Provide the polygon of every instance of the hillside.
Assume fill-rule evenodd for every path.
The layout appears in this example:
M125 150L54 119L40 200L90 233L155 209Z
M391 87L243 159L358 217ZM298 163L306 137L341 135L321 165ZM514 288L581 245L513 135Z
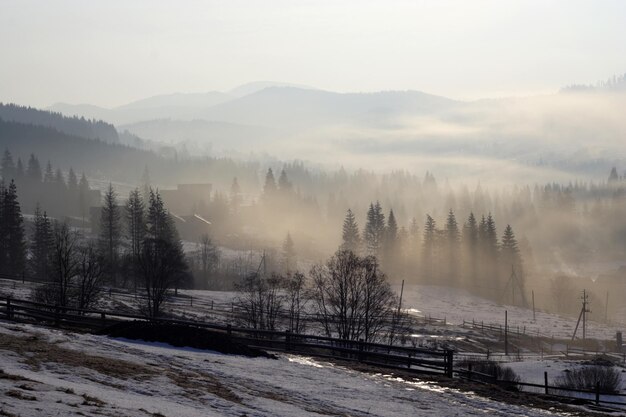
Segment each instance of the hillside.
M0 119L21 123L37 125L53 128L68 135L78 136L89 139L98 139L106 142L115 143L119 142L118 134L114 126L101 120L89 119L85 119L84 116L76 116L68 117L59 113L11 104L6 104L0 103Z

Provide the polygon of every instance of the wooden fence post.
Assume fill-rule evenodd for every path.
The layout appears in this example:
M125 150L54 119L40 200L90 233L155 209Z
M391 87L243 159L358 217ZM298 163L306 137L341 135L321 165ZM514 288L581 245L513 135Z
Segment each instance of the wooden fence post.
M446 350L445 353L446 360L445 362L447 366L448 367L445 369L447 377L452 378L453 376L453 369L454 355L454 351L452 350Z
M60 324L60 309L58 305L56 305L55 308L55 325L57 328Z
M361 337L361 339L359 339L358 343L359 359L358 357L359 362L363 362L364 360L364 341Z
M8 297L6 302L7 312L7 319L10 320L11 320L13 315L12 314L11 297Z
M290 330L286 330L285 333L285 341L286 351L290 351L291 349L291 334Z
M596 405L599 405L600 399L600 385L599 381L596 382L595 391L595 401Z
M106 327L106 317L105 312L101 312L101 315L102 327Z
M547 396L548 392L548 375L547 371L544 371L544 381L545 393Z

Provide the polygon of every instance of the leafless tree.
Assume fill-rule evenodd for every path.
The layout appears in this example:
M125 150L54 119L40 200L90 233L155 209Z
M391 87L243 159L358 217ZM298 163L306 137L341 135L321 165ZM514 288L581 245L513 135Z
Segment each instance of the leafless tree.
M69 225L65 222L59 223L55 224L53 235L53 245L51 259L54 289L55 289L55 304L64 307L68 306L70 299L70 295L72 280L76 274L78 269L77 247L78 243L78 234L70 229Z
M284 307L285 297L283 292L285 280L279 275L273 274L269 278L265 278L260 274L255 273L250 275L236 285L238 293L235 303L242 313L243 318L246 324L256 329L260 329L275 330L278 318Z
M102 287L103 282L105 278L105 261L98 252L93 243L89 242L79 248L77 254L78 258L77 267L77 304L79 308L84 309L90 308L97 299Z
M289 323L289 331L297 333L302 333L304 329L304 323L301 319L301 317L309 300L306 285L306 277L301 272L295 272L294 274L288 275L285 281L285 290L286 294Z
M395 297L383 273L379 270L379 266L375 257L370 256L362 258L349 251L343 250L338 252L324 265L315 266L312 271L314 298L316 302L318 318L328 336L337 335L340 339L373 341L382 336L382 331L386 323L390 323L392 319Z

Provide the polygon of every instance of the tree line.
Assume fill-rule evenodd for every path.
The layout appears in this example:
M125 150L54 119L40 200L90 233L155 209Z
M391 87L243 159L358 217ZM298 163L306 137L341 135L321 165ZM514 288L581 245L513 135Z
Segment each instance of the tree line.
M498 238L495 220L491 213L478 219L472 212L460 226L453 210L449 210L443 227L439 227L433 217L428 214L421 230L414 217L409 228L399 227L392 209L386 217L380 203L370 203L364 228L360 230L354 213L348 208L343 224L341 249L376 257L380 260L384 270L396 277L405 277L415 282L465 288L479 294L489 296L504 301L524 303L525 273L521 249L511 225L506 226L501 238ZM517 300L511 300L509 296L515 292L519 295ZM510 292L504 292L508 286Z
M79 178L71 166L66 176L59 167L55 169L49 161L43 166L35 154L31 154L25 163L19 156L16 161L10 151L6 148L0 162L0 176L7 182L13 180L20 189L20 201L22 209L26 212L33 213L38 204L46 207L49 214L53 216L68 216L79 217L84 220L88 215L89 206L98 202L92 201L89 182L83 172Z
M159 315L169 290L187 282L189 273L186 258L174 223L157 190L150 190L146 203L138 190L132 191L125 206L117 205L117 195L111 185L107 191L101 213L100 233L96 236L89 236L71 227L67 222L51 218L37 206L30 229L27 234L20 206L15 181L11 180L7 187L0 181L0 231L2 238L0 248L0 272L16 278L27 278L43 283L33 295L37 300L62 307L89 308L97 302L99 294L104 286L132 285L144 292L145 302L142 308L145 314L152 316ZM123 216L128 222L122 223Z

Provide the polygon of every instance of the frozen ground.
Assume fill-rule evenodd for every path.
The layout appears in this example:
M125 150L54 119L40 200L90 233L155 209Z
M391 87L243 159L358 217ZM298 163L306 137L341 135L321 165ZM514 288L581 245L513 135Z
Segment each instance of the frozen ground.
M520 416L567 415L543 410L497 402L469 393L465 393L420 380L406 381L379 374L371 375L303 357L281 355L276 359L247 358L194 350L74 333L0 321L0 416L75 416L80 415L131 416L314 416L326 415L347 416L469 416L473 415Z

